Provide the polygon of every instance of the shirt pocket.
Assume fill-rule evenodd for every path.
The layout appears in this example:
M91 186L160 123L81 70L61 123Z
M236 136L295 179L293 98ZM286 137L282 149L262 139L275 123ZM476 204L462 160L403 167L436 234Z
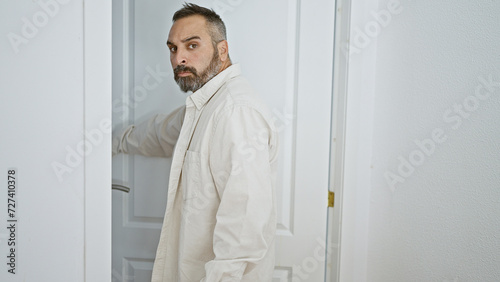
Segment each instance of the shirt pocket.
M184 162L182 170L182 180L183 200L186 201L199 197L201 190L202 185L201 176L201 163L200 154L197 152L187 150L186 153Z

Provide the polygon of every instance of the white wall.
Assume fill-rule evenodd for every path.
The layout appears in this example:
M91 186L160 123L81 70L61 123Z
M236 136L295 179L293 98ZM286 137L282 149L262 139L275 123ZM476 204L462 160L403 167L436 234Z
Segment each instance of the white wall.
M111 277L110 253L110 224L105 202L110 203L110 139L107 127L103 121L110 118L111 97L110 76L110 26L103 25L111 18L109 1L87 0L85 8L82 0L34 0L2 1L0 5L0 37L0 96L0 130L1 134L0 157L0 253L1 258L0 281L87 281L96 281L94 274L99 272L100 282ZM9 225L7 183L7 173L10 168L17 168L15 195L15 209L16 229L14 235L5 227ZM14 274L8 272L10 259L11 247L16 255ZM93 19L93 23L100 25L98 30L88 21L84 21L85 15ZM15 245L9 245L11 238L15 238ZM84 146L84 139L91 142ZM102 49L96 48L96 40ZM95 255L96 248L100 255ZM108 10L109 16L104 15Z
M370 1L353 1L352 8L348 111L347 115L346 168L342 241L341 281L498 281L500 253L500 157L500 58L499 54L500 38L500 1L380 1L376 7L370 6ZM393 9L390 20L382 15L380 30L376 30L375 17L371 12L387 15L388 5Z

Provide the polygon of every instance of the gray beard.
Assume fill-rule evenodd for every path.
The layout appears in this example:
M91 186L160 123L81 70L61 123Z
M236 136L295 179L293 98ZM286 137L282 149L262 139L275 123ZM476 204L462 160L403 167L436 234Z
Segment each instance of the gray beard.
M177 66L174 70L174 78L176 82L179 86L182 91L186 92L190 91L195 92L205 85L211 79L218 74L218 73L222 64L223 63L219 60L220 59L216 48L209 66L202 72L199 76L197 72L194 68L181 65ZM189 71L194 75L186 77L178 77L178 72Z

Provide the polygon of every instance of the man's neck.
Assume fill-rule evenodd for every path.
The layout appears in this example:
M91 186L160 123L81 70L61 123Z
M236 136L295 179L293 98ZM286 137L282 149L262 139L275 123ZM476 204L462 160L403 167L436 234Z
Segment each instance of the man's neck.
M221 73L223 71L228 68L228 67L232 65L231 59L230 61L229 59L225 61L222 65L218 73L217 74Z

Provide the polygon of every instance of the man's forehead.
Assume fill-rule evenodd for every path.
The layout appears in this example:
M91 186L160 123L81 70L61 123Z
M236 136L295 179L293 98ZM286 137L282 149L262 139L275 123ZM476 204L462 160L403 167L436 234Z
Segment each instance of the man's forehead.
M200 38L201 40L208 39L209 35L207 31L206 22L205 18L199 15L193 15L177 20L172 26L169 33L168 41L173 43L177 43L186 39L196 37Z

